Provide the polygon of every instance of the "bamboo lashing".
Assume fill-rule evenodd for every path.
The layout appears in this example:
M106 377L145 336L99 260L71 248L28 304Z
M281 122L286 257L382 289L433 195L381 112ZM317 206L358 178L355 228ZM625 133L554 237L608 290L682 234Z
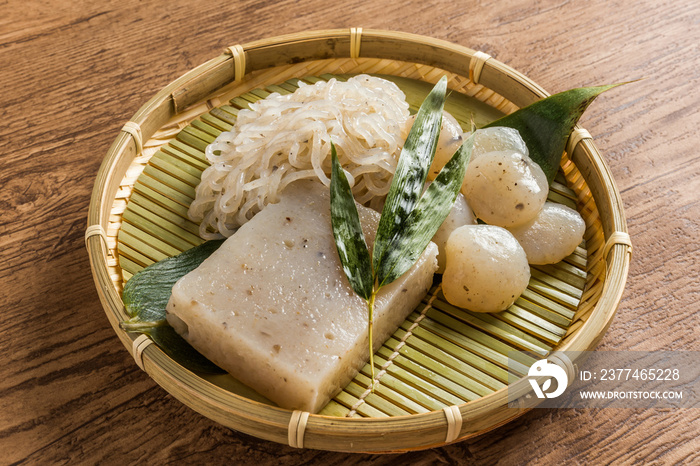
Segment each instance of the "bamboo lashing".
M573 381L576 377L578 368L564 352L556 351L551 354L547 356L547 360L557 365L563 369L566 373L569 381Z
M232 55L234 67L234 82L241 82L246 71L246 59L245 52L243 48L240 44L237 44L228 48L229 53Z
M469 77L471 81L475 84L479 84L480 79L483 68L486 61L490 59L492 56L480 51L476 51L470 61L469 68Z
M362 28L351 28L350 33L350 57L354 59L360 56L361 39L362 33Z
M145 370L143 359L143 351L154 342L146 335L142 334L134 339L132 346L132 354L135 361L138 366L141 370Z
M460 411L459 406L454 405L443 408L447 424L447 429L446 434L445 443L450 443L456 440L460 436L463 420L462 415Z
M121 131L125 132L131 135L135 143L137 156L143 152L143 138L142 131L140 125L132 121L127 121L124 125Z
M294 410L291 415L288 427L288 445L293 448L304 448L304 437L307 424L310 413L297 410Z
M628 233L620 231L614 231L610 236L606 242L603 251L603 257L607 257L612 247L616 244L620 244L625 245L628 247L627 251L631 256L632 252L632 246L631 239Z
M95 225L91 225L86 228L85 235L85 243L87 248L88 243L88 239L93 236L99 236L102 240L103 245L104 245L106 250L109 251L108 244L107 235L104 229L101 225L97 224Z
M592 139L592 137L588 131L583 128L576 127L572 132L567 142L566 153L571 155L577 146L582 140L587 139Z

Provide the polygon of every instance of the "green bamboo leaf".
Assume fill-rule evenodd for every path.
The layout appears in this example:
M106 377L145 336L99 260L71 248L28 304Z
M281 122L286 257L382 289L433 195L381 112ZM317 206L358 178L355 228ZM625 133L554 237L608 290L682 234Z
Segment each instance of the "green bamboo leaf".
M423 102L421 106L401 152L396 170L383 209L373 247L372 264L375 271L378 269L388 248L396 234L405 228L405 222L418 201L423 190L428 170L433 160L440 131L447 83L447 78L443 77L434 87Z
M357 209L350 186L338 160L335 147L331 141L332 169L330 187L331 223L333 233L341 264L351 286L355 292L365 300L369 300L373 290L373 281L370 256L361 226Z
M411 268L418 259L449 213L461 188L466 170L473 148L474 132L455 153L428 188L418 202L408 218L405 228L398 232L389 246L379 267L375 272L379 286L387 285L398 278Z
M170 298L172 287L183 276L196 268L224 242L222 240L205 242L178 255L157 262L136 273L125 285L122 297L127 313L131 316L130 320L121 323L120 327L127 331L148 334L160 348L174 360L190 370L211 373L223 373L223 371L199 353L170 327L166 319L166 306Z
M550 184L557 173L567 141L576 124L587 107L599 94L621 84L615 84L604 86L577 88L553 95L529 105L509 115L503 117L485 126L487 127L506 126L518 130L530 153L530 157L542 168Z

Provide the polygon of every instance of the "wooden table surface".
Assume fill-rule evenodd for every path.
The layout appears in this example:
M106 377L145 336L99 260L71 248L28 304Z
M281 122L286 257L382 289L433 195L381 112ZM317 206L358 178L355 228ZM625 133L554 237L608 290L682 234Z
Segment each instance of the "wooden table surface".
M700 125L700 3L679 0L479 1L468 2L353 0L334 5L324 1L164 1L5 0L0 19L0 345L0 464L225 463L258 464L393 464L397 460L413 464L628 463L700 463L700 411L677 409L534 410L489 434L440 449L390 456L356 455L295 449L253 438L220 426L179 403L138 368L109 325L96 294L83 241L90 193L100 162L122 126L146 100L175 78L218 54L227 46L266 37L311 29L357 27L399 30L444 39L482 51L526 74L552 93L574 87L647 78L602 95L581 119L610 165L624 201L634 252L629 278L617 316L601 344L605 350L700 350L699 235L700 162L697 129Z

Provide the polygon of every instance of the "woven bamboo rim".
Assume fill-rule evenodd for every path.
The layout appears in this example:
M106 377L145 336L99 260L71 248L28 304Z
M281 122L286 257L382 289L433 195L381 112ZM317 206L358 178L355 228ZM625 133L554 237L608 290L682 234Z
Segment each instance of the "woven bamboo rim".
M360 62L366 58L394 64L396 68L424 65L451 73L450 88L461 86L471 92L484 94L482 99L509 112L509 105L523 106L548 95L546 91L523 75L483 53L443 41L406 33L353 29L313 31L262 40L231 47L223 54L203 64L171 83L144 105L125 126L110 148L97 175L89 210L86 240L93 275L102 304L115 331L141 367L158 383L188 406L224 425L260 438L294 446L338 451L393 452L435 447L484 433L521 415L525 410L508 407L508 394L505 388L473 401L426 414L381 418L341 418L303 413L277 408L236 395L198 378L175 363L148 340L119 330L118 323L126 318L120 295L122 277L115 253L120 211L129 195L122 185L155 133L177 120L184 122L218 104L218 96L253 89L283 68L293 76L307 66L323 71L328 64L339 60ZM579 197L579 204L589 225L587 244L593 266L589 270L589 283L568 333L556 349L563 351L587 351L596 346L609 326L618 306L628 273L631 248L620 196L608 167L585 130L577 129L572 135L562 169ZM530 389L526 380L522 379L508 387L511 397L525 395ZM559 360L569 373L576 371L575 362L564 357Z

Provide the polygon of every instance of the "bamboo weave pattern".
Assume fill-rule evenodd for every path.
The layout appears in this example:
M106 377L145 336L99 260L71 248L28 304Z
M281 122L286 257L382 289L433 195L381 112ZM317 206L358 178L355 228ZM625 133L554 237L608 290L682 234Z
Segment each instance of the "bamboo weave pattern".
M580 301L586 281L587 251L581 246L569 259L555 266L533 266L531 286L512 308L497 315L472 314L449 305L440 294L437 301L423 304L426 312L413 314L386 344L376 352L375 360L383 372L380 386L372 393L367 393L369 366L365 368L321 413L336 416L362 416L379 417L410 414L436 410L475 399L508 385L507 352L517 349L526 349L543 356L565 337ZM187 219L186 210L193 197L199 174L207 166L202 150L222 131L230 129L239 110L272 92L290 93L297 87L294 79L272 86L253 90L205 113L189 123L181 121L170 131L177 136L168 142L168 135L162 132L146 144L140 161L141 172L135 167L133 188L125 187L125 197L130 201L114 214L121 216L119 232L119 264L124 280L151 263L201 243L196 225ZM550 199L576 208L578 198L561 172L551 190ZM536 359L526 358L520 361L524 369ZM320 78L308 77L307 82L332 76L326 74Z

